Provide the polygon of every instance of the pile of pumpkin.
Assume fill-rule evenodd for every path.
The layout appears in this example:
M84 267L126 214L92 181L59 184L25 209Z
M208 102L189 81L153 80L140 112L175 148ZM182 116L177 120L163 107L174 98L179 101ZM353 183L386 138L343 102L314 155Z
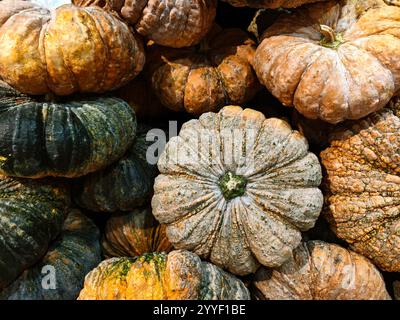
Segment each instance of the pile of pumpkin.
M0 11L0 299L392 299L400 296L400 99L396 97L400 87L400 1L378 0L133 0L30 0L1 0ZM168 128L168 120L177 120L180 126L179 135L170 138L155 165L147 160L153 141L149 141L149 133Z

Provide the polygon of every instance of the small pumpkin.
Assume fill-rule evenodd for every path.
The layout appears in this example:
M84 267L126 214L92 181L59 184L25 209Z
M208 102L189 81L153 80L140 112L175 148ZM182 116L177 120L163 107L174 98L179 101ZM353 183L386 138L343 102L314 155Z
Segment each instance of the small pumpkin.
M400 146L400 98L395 98L388 107L360 121L343 125L330 135L330 147L321 153L321 159L327 173L325 182L327 207L326 214L332 228L338 237L348 242L353 250L371 259L377 266L386 271L400 272L400 217L399 213L400 197L400 160L398 150Z
M117 17L98 8L82 8L72 5L63 5L53 9L48 9L40 6L31 1L11 0L0 1L0 78L22 92L29 94L38 95L52 92L58 95L67 95L77 92L102 92L116 89L135 77L143 68L145 60L143 44L141 39L130 30L128 26Z
M97 212L105 212L128 211L144 204L152 196L154 179L157 174L156 166L149 163L146 158L148 147L152 142L146 141L146 136L149 128L147 126L139 125L134 143L122 158L110 166L104 169L85 176L81 179L77 181L74 195L74 199L79 206Z
M387 292L383 278L377 268L366 258L356 253L336 245L318 241L309 241L302 244L294 250L294 256L279 268L273 269L260 268L256 273L252 288L255 295L258 299L279 300L391 300L390 296Z
M99 242L99 231L93 222L82 214L79 210L73 209L65 220L61 236L57 241L53 243L43 258L31 268L26 270L9 286L0 292L0 299L7 300L75 300L83 286L84 276L100 263L101 259L101 252ZM51 283L46 283L44 278L47 272L54 272L55 287L48 288L42 284L51 285Z
M107 97L98 97L78 98L74 100L48 101L39 97L33 98L20 93L0 82L0 172L10 176L37 178L48 176L77 177L101 169L121 157L132 143L136 130L136 119L134 113L128 104L119 99Z
M317 2L322 1L328 1L326 0L222 0L236 7L242 7L246 6L254 8L268 8L272 9L283 8L295 8L305 4Z
M320 119L335 124L347 119L359 119L384 107L395 93L400 89L400 57L397 53L400 49L400 26L397 21L400 17L400 7L386 5L382 0L342 0L340 1L328 1L309 5L294 12L284 14L264 32L261 43L257 49L254 59L254 67L260 81L276 97L286 106L293 106L307 118Z
M189 250L234 274L243 275L255 272L260 263L272 267L277 267L290 257L294 248L298 246L301 240L301 232L310 229L314 224L321 210L323 202L322 194L318 187L321 181L321 168L316 156L308 151L307 141L285 121L274 118L266 119L262 113L249 109L245 109L235 106L227 106L218 113L205 113L197 120L192 120L184 124L178 136L170 139L158 162L160 174L155 181L152 203L153 213L160 223L167 225L167 236L175 248Z
M142 255L146 253L159 252L168 252L172 250L172 246L167 238L164 225L160 225L153 216L150 208L144 208L142 209L136 209L131 212L113 214L106 224L104 236L102 243L103 251L104 255L108 258L115 257L134 257Z
M88 274L85 279L85 285L79 296L79 300L201 300L249 300L249 292L240 280L209 263L201 261L199 257L189 251L178 250L168 253L154 253L146 254L136 258L112 258L101 262L99 266Z
M222 30L216 26L201 43L195 47L176 49L161 47L153 44L149 46L149 67L147 73L154 91L158 96L162 104L173 111L186 111L193 114L199 114L210 111L215 111L227 104L242 104L251 99L259 89L259 83L251 65L255 51L255 44L246 33L238 29L228 29Z
M57 237L61 230L64 219L67 213L69 202L69 193L66 187L59 183L47 181L41 181L21 179L16 179L0 176L0 290L10 284L21 272L30 267L35 263L44 255L47 250L49 243Z
M137 1L127 0L73 0L73 3L80 6L99 6L109 11L115 11L130 24L134 26L135 30L140 34L160 45L177 48L191 46L196 44L205 36L212 26L216 13L217 0L211 0L141 0Z

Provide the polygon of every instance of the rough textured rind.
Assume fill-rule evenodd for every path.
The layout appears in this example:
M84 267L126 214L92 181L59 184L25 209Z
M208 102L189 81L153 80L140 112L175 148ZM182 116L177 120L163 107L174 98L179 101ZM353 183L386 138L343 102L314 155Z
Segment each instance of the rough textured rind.
M124 156L116 162L103 170L98 171L84 177L76 182L76 187L74 199L78 205L89 210L99 212L105 212L128 211L144 204L152 196L154 180L157 174L157 170L156 166L149 163L146 158L146 153L149 146L152 142L145 141L147 133L150 128L139 124L136 136L133 144Z
M274 118L267 119L259 112L234 106L224 107L219 113L205 113L197 120L192 120L184 124L178 136L170 139L158 162L158 167L161 174L156 178L152 203L153 213L160 222L167 225L167 236L175 248L189 250L219 266L235 274L243 275L256 271L260 263L272 267L277 267L290 257L294 248L298 246L301 240L301 232L310 229L314 224L321 210L323 201L322 193L318 188L321 181L321 168L316 156L308 151L308 144L304 137L288 125L285 121ZM227 201L219 188L220 178L229 172L244 178L246 182L243 195Z
M391 300L382 277L377 268L369 260L354 252L345 249L340 246L319 241L312 241L301 244L294 252L294 257L277 269L271 270L264 268L259 269L252 284L252 290L258 299L279 300Z
M130 30L128 26L117 17L98 8L82 8L72 5L63 5L51 11L28 1L12 0L5 0L0 2L0 78L22 92L35 95L44 94L52 92L58 95L67 95L77 92L102 92L118 88L132 79L142 70L145 60L143 44L141 39Z
M341 238L347 241L355 251L368 257L383 270L392 271L400 271L400 162L398 150L400 146L400 137L398 133L400 129L400 102L396 97L388 107L358 122L344 125L331 134L331 146L321 153L321 159L327 173L326 180L324 184L326 188L327 216L335 233Z
M134 113L128 104L118 98L98 97L92 97L56 102L32 98L19 93L9 87L5 86L0 83L0 172L7 175L14 176L36 178L48 176L77 177L103 168L121 157L132 143L136 130L136 119Z
M268 8L272 9L283 8L295 8L305 4L324 1L328 0L222 0L236 7L242 7L246 6L254 8Z
M400 7L390 6L379 0L343 0L322 2L300 8L292 14L284 14L270 27L265 31L262 41L255 54L254 67L260 81L286 106L293 106L306 117L313 119L318 118L331 123L336 123L348 119L359 119L384 107L400 87L400 57L397 53L400 49ZM332 43L321 29L329 26L336 35L336 40Z
M0 290L10 284L21 272L30 267L40 259L47 250L49 243L57 237L61 230L63 221L67 213L67 208L70 202L68 190L62 185L54 182L46 181L36 181L21 179L14 179L0 176Z
M210 111L217 111L226 104L242 104L253 98L260 86L251 65L255 51L255 44L246 33L238 29L231 29L221 30L216 26L198 47L179 49L174 49L150 45L148 54L149 66L147 73L153 89L158 96L162 104L171 110L178 111L184 110L193 114L199 114Z
M112 258L104 261L86 276L85 285L79 296L79 300L142 300L146 299L153 300L248 300L250 296L248 290L240 280L209 263L201 261L199 257L192 253L184 250L176 250L168 254L162 253L147 254L136 258Z
M77 210L71 210L64 224L61 236L56 242L52 244L44 257L33 267L24 271L12 284L0 292L0 299L7 300L75 300L83 286L84 276L100 263L101 259L101 253L99 241L100 236L99 231L92 221ZM52 289L43 288L42 283L47 272L41 273L44 267L48 268L49 266L54 268L55 273L56 287Z

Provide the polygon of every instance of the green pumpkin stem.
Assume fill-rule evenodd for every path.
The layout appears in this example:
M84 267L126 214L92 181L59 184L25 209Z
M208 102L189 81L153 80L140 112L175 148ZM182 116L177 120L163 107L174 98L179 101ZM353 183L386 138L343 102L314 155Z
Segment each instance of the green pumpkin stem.
M330 27L326 25L320 25L320 31L322 35L322 38L320 42L321 45L328 48L334 49L338 48L343 41L340 33L335 33L335 31Z
M219 186L222 193L225 198L225 199L230 200L236 197L241 196L245 193L247 181L243 176L236 175L233 173L229 171L222 176L219 181Z

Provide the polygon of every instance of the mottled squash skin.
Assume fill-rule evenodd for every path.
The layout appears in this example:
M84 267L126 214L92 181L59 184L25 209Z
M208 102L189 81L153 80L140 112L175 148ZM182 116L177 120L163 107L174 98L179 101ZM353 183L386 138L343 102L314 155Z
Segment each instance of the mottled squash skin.
M92 221L75 209L70 212L64 224L60 238L52 244L44 257L36 264L33 267L26 270L9 286L0 292L0 299L7 300L75 300L83 286L84 276L100 263L101 259L101 253L99 241L100 236L99 231ZM46 274L42 274L42 268L46 266L54 267L55 273L56 285L56 289L43 289L42 284L42 280Z
M188 251L179 250L168 253L151 253L135 258L114 258L103 261L99 266L88 274L85 279L85 285L79 296L79 300L180 300L246 300L250 297L247 289L240 280L209 263L201 261L199 257Z
M61 230L64 219L67 213L68 206L70 202L69 193L66 187L56 182L28 180L24 179L14 179L0 176L0 289L4 288L14 280L21 272L30 267L40 259L47 250L49 243L57 237Z
M157 167L148 163L146 159L146 154L148 146L154 142L146 142L146 135L149 129L147 126L139 125L136 137L132 146L121 159L103 170L88 175L77 181L74 199L81 207L97 212L105 212L128 211L144 204L152 196L153 190L154 179L157 174Z
M272 9L283 8L295 8L305 4L323 1L328 1L326 0L222 0L236 7L242 7L246 6L254 8L268 8Z
M47 101L43 99L28 97L0 83L0 173L11 176L38 178L48 176L67 177L71 178L81 176L103 168L121 157L132 143L136 132L136 119L134 113L128 104L118 98L98 97L92 97L56 102Z
M282 266L276 269L259 268L252 284L252 291L258 299L279 300L391 300L390 296L386 290L382 275L374 265L366 258L354 252L345 249L340 246L319 241L310 241L302 244L294 250L294 256Z

